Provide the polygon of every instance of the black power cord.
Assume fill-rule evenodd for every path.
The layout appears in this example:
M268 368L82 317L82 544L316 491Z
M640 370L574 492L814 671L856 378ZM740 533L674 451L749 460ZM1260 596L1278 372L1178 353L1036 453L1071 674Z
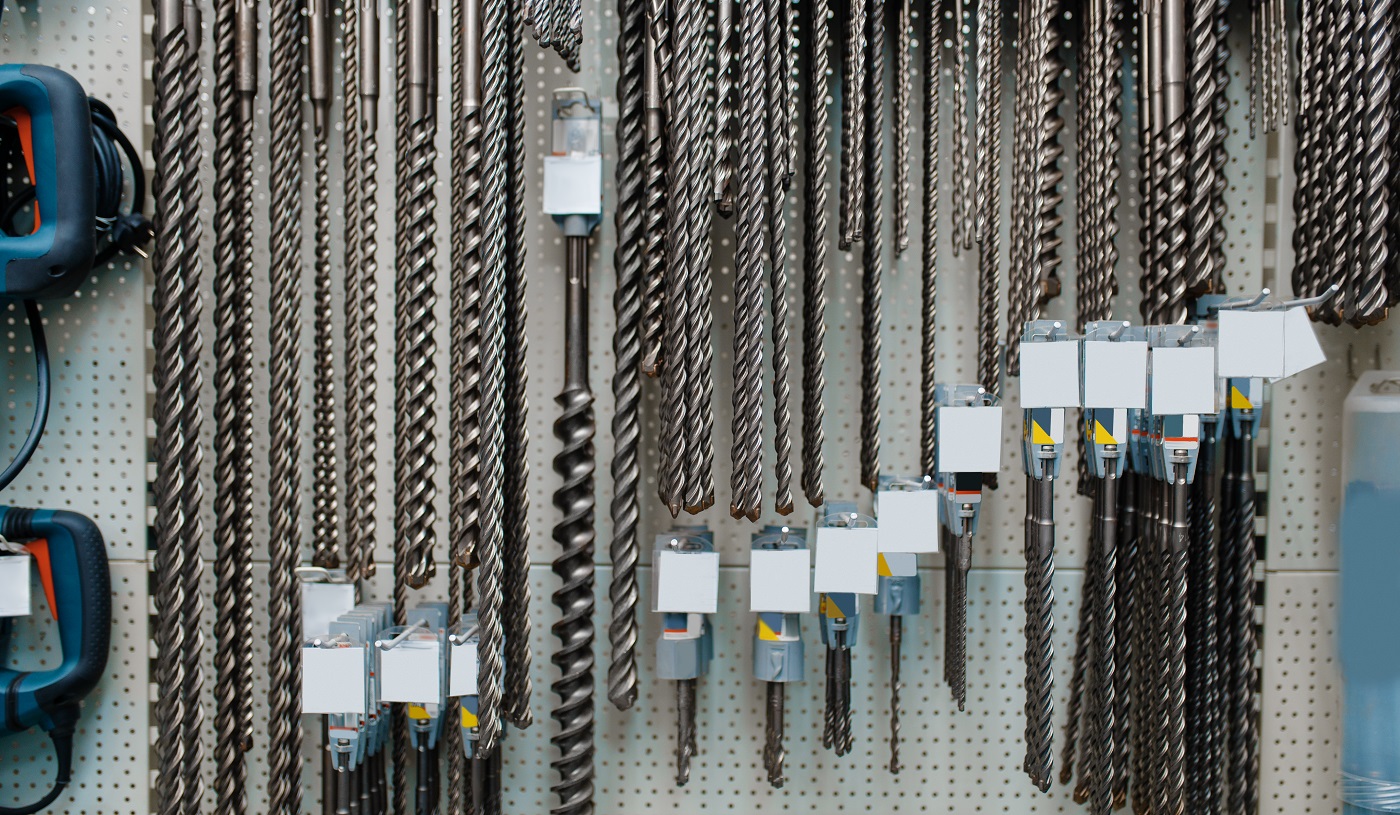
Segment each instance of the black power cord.
M146 254L142 248L154 234L151 225L142 213L145 207L146 183L139 152L121 130L110 107L100 100L89 97L94 152L96 212L95 231L108 238L93 258L95 266L103 266L120 253ZM29 462L42 436L48 417L51 385L50 366L42 320L36 300L24 300L23 304L31 335L36 367L36 400L34 417L27 435L13 459L0 473L0 490L5 489ZM0 231L14 238L24 233L15 225L15 218L35 201L36 189L27 183L0 209ZM18 152L18 139L6 138L10 166L24 159ZM129 203L123 208L128 179L131 191Z

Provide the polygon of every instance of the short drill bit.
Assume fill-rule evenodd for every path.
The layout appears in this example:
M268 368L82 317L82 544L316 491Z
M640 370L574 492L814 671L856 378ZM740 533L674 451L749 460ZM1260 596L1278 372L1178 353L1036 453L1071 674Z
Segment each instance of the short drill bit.
M890 618L890 735L889 741L890 753L889 771L893 774L898 774L902 768L900 760L900 747L901 727L900 723L901 707L901 700L900 696L902 685L900 676L901 672L903 628L901 615L893 614Z
M766 714L764 764L770 785L776 788L782 788L785 782L784 768L785 750L783 746L785 726L784 722L785 694L784 682L767 682L766 687Z
M678 730L677 731L677 769L676 782L677 786L683 786L690 780L691 760L695 752L696 701L697 679L684 679L675 681L676 689Z

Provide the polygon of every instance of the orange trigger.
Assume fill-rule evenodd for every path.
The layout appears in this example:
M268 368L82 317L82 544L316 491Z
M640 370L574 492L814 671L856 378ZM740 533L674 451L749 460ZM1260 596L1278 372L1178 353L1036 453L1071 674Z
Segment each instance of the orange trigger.
M47 539L37 539L23 544L23 548L32 556L38 569L42 585L54 619L58 620L57 609L52 570Z
M31 185L37 186L37 181L34 163L34 156L32 122L29 112L24 107L16 107L6 111L4 115L10 117L15 121ZM36 199L35 206L33 232L37 233L40 227L40 216Z

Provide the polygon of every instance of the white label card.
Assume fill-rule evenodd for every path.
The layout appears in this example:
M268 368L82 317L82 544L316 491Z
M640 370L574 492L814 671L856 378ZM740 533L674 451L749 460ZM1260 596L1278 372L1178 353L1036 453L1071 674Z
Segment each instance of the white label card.
M1084 407L1091 408L1146 409L1147 396L1148 348L1147 342L1087 341L1083 343L1084 355Z
M448 695L452 697L478 695L479 662L478 657L478 641L450 644L450 663Z
M1236 377L1274 378L1283 376L1285 361L1284 329L1285 313L1280 311L1264 311L1222 310L1218 322L1218 376L1223 378Z
M937 470L944 473L971 472L997 472L1001 469L1003 412L1001 406L945 406L938 408L937 447Z
M1080 385L1080 350L1078 341L1058 341L1054 342L1022 342L1021 347L1020 401L1022 409L1079 407L1081 402Z
M1284 318L1284 366L1283 377L1291 376L1325 362L1326 356L1316 337L1314 325L1307 315L1305 307L1296 307L1286 311Z
M302 648L302 714L366 714L366 669L365 648L360 646L324 648L311 646Z
M27 616L32 613L31 582L30 573L31 558L27 555L1 555L0 560L0 617Z
M329 624L355 607L354 585L349 583L302 583L303 639L309 639L323 635L329 630Z
M751 550L750 574L750 612L792 613L805 614L811 611L812 576L811 569L811 551L805 548L799 549L773 550L759 549Z
M840 528L822 527L817 530L815 575L813 591L823 593L842 593L873 594L877 593L878 561L878 531L873 528Z
M895 491L880 491L877 497L878 519L878 552L934 553L938 551L940 497L937 490Z
M380 701L424 704L438 702L441 698L441 656L439 640L435 637L418 640L409 638L388 651L379 650L380 670Z
M878 574L893 577L908 577L917 575L917 554L901 552L886 552L879 555L880 568Z
M1151 411L1154 415L1209 414L1217 412L1216 397L1215 349L1208 347L1159 347L1152 350L1152 378Z
M663 550L658 552L653 565L655 572L656 587L653 612L663 612L710 614L716 612L719 580L719 554L715 552L682 552Z
M600 155L582 156L551 156L544 156L543 211L549 215L596 215L602 212L602 159Z

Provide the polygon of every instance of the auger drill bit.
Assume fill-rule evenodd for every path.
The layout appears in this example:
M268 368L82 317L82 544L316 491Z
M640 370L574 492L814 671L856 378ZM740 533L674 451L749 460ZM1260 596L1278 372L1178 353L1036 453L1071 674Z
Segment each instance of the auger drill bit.
M551 686L559 699L551 713L561 729L551 740L561 754L550 763L560 777L553 788L561 799L554 812L570 815L589 815L593 810L594 702L593 698L594 522L594 402L588 379L588 237L569 234L567 241L564 388L556 400L563 411L553 426L564 448L554 459L554 468L564 482L554 494L554 504L563 516L553 529L553 537L562 549L553 562L553 570L564 583L552 596L563 617L551 627L560 644L550 659L562 674Z

